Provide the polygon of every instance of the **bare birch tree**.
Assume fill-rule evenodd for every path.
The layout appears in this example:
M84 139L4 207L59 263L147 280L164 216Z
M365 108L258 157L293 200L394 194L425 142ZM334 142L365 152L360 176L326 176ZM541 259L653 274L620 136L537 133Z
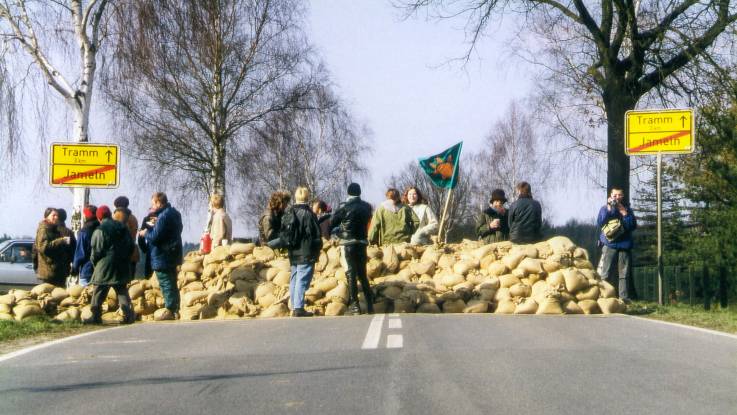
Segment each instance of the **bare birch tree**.
M669 84L678 83L677 74L683 69L718 56L713 53L715 44L722 34L732 28L737 20L737 1L731 0L696 1L692 0L644 0L640 1L604 0L598 3L579 1L531 0L516 2L504 0L406 0L400 2L410 15L423 9L436 18L465 18L469 45L465 58L468 59L479 39L489 28L495 17L507 12L522 14L526 17L521 32L523 36L528 30L543 35L521 46L543 52L529 55L530 61L541 66L553 79L566 81L575 93L588 96L603 109L606 129L607 187L620 186L629 194L630 172L629 158L624 154L624 116L626 111L634 109L643 96L650 94L662 94Z
M103 35L103 18L109 4L109 0L64 0L45 2L26 0L1 0L0 5L0 37L3 41L3 53L19 68L29 61L52 91L56 91L66 104L66 108L73 116L72 142L87 142L89 138L89 122L97 68L97 57ZM14 111L19 103L16 99L17 95L9 84L7 60L0 58L0 97L4 101L0 107L6 111L4 119L5 135L6 148L10 157L19 150L18 114ZM73 208L78 216L84 205L88 203L89 191L85 188L74 188ZM78 53L71 64L55 48L59 43L74 44Z
M243 194L241 212L250 224L255 225L259 213L265 208L269 195L276 190L292 191L298 186L306 186L313 196L334 205L344 198L347 185L352 181L365 177L367 173L366 161L370 153L369 145L371 133L367 126L357 121L347 108L334 94L328 85L314 89L304 102L309 109L296 109L272 113L258 126L254 128L246 146L240 149L235 159L239 174L246 190Z
M169 179L189 194L209 195L213 193L226 194L226 179L235 173L233 154L236 149L243 148L250 133L267 118L279 112L299 108L316 83L317 65L311 63L312 54L303 31L304 13L301 3L295 0L231 0L211 1L189 0L126 0L127 7L119 9L116 20L120 33L116 41L115 64L107 74L106 89L121 123L127 133L131 151L148 166L152 175Z
M508 198L512 198L517 183L524 181L530 183L535 193L535 198L542 202L544 191L552 172L552 160L547 148L547 141L537 131L535 121L531 114L525 111L518 102L512 102L504 116L495 123L485 141L481 151L473 157L478 173L476 177L480 200L477 201L483 208L487 205L492 189L499 188L504 190Z

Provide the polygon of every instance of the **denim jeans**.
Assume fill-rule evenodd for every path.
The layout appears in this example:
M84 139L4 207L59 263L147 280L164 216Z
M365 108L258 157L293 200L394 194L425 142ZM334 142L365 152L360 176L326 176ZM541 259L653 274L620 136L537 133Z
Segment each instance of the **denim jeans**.
M623 300L629 300L636 299L636 294L632 285L631 278L631 250L625 250L615 249L604 245L602 248L600 263L597 269L602 278L607 281L615 287L618 287L619 298ZM612 275L616 269L617 279Z
M177 274L175 269L171 270L154 270L165 302L165 307L173 312L178 312L180 305L180 294L177 285Z
M304 264L291 265L290 292L290 297L292 305L292 309L304 308L304 299L305 293L309 286L313 276L314 270L314 263L307 263Z

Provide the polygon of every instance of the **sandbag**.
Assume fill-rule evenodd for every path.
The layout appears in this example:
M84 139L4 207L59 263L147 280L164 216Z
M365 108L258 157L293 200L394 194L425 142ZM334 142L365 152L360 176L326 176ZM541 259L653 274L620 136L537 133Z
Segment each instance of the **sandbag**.
M466 307L466 303L461 299L456 299L458 300L446 301L442 304L442 309L444 313L461 313Z
M536 301L530 298L526 298L517 304L514 311L514 314L535 314L538 308L538 305Z
M389 273L395 273L399 270L400 260L393 246L389 245L382 248L382 261L385 266L385 271Z
M463 313L485 313L489 311L489 307L490 303L487 301L479 300L473 300L468 302L467 306L463 309Z
M571 293L575 293L582 290L589 288L589 284L587 279L575 268L567 268L562 271L564 277L566 290Z
M410 269L412 273L416 275L431 274L435 273L435 262L414 262L410 264Z
M593 285L586 289L581 291L575 295L576 299L580 301L583 300L594 300L598 299L600 294L598 285Z
M458 274L447 274L442 276L441 283L448 288L466 281L465 280L463 276Z
M252 253L256 247L254 243L242 243L236 242L229 245L228 251L229 255L234 256L241 254L245 254L247 255Z
M547 242L554 254L569 254L573 252L576 247L569 238L562 236L555 236L557 237L550 238Z
M538 308L535 314L564 314L564 310L562 308L560 303L557 299L548 297L544 299L540 304L539 302Z
M330 302L325 309L325 316L340 316L345 314L347 307L344 303L340 302Z
M566 301L563 305L563 309L566 314L581 314L585 313L583 311L575 301Z
M16 320L20 321L27 318L43 314L43 310L41 308L38 304L28 304L26 305L18 305L13 308L13 313Z
M530 274L540 274L544 272L542 265L542 261L538 259L534 259L529 257L525 257L519 264L517 269L524 271L525 275Z
M411 313L415 312L415 304L409 300L401 297L393 301L394 312L399 313Z
M504 256L501 260L502 262L508 269L513 270L518 266L525 257L526 256L522 253L517 252L517 253L510 252L510 253Z
M584 314L600 314L601 312L600 308L596 300L586 299L588 300L582 300L577 303L579 307L580 307Z
M598 298L597 303L603 314L623 313L626 311L626 307L625 303L621 300L617 298Z
M500 282L500 286L503 288L508 288L512 286L521 282L519 278L518 277L511 274L506 274L508 275L503 275L498 277L498 278Z
M509 292L510 296L515 297L529 297L531 293L531 287L523 284L519 283L509 287Z
M600 290L600 297L605 298L612 298L617 297L617 293L615 288L613 285L606 281L599 281L598 286Z
M512 314L515 312L516 308L516 304L510 300L502 300L504 301L499 301L496 308L494 312L496 314Z
M44 294L50 293L57 287L53 285L48 283L43 283L33 287L30 292L34 295L37 296Z
M425 303L421 305L416 309L416 313L440 313L441 311L437 304L429 303Z
M507 274L509 272L509 268L501 261L497 261L490 264L486 269L487 273L491 276L499 276Z
M15 296L12 294L7 294L0 296L0 304L5 304L11 306L15 305Z

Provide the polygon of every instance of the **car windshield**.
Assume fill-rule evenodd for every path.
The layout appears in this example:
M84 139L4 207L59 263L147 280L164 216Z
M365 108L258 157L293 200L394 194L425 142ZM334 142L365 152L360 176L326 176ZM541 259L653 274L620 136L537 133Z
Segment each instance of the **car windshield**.
M0 242L0 252L2 252L10 243L9 239L8 241L6 241Z

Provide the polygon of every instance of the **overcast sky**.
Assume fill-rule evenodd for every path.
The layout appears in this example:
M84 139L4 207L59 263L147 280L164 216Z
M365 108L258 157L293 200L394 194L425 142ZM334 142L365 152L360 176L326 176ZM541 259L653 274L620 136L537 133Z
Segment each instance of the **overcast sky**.
M493 124L504 114L511 100L529 95L535 73L513 57L505 45L511 33L504 24L481 41L474 57L463 68L457 61L447 64L448 60L462 56L466 48L461 20L438 22L417 18L401 20L401 13L387 2L379 0L313 0L310 7L308 33L332 74L340 93L355 114L373 130L373 154L366 156L371 176L363 182L364 198L372 202L382 201L386 178L408 162L440 151L459 141L464 141L464 151L478 151ZM46 205L70 208L72 200L70 190L49 187L47 176L40 173L39 163L48 163L39 156L38 145L32 144L26 148L30 156L26 171L11 174L11 182L0 186L0 234L33 235ZM571 178L560 177L553 180L557 187L548 190L549 216L557 225L573 218L592 221L605 196L603 192ZM132 210L139 217L147 210L152 189L136 186L140 179L132 168L124 168L121 174L121 187L113 190L92 190L91 202L96 204L111 203L118 194L127 194L132 200ZM185 217L185 240L198 241L205 219L205 212L190 211ZM93 120L91 131L94 141L115 142L114 132L103 116L99 115ZM236 221L234 236L252 236L256 233ZM51 123L66 124L54 110L64 104L57 100L50 110L58 119ZM52 125L49 130L68 131L69 125ZM92 105L99 105L103 101L98 94Z

